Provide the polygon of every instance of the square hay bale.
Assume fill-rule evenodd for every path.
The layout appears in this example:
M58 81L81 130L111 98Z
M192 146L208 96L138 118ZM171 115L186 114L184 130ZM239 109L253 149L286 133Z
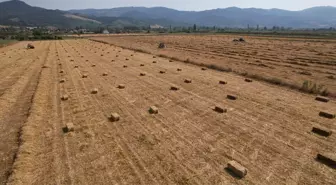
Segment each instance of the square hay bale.
M87 58L86 62L90 61L88 60Z
M167 73L164 71L160 71L161 74Z
M102 53L101 56L104 56Z
M64 70L60 70L60 73L64 73Z
M127 61L130 59L126 58L126 62Z
M245 82L249 82L249 83L254 81L250 79L245 79Z
M213 110L216 112L221 113L226 113L227 111L228 110L219 106L215 106Z
M63 83L65 82L65 79L62 79L58 82Z
M119 84L118 87L120 89L124 89L125 87L125 85L123 84Z
M319 114L320 117L324 117L330 119L334 119L335 118L335 114L332 114L327 112L321 111Z
M70 61L74 61L72 58Z
M68 123L66 123L66 125L63 129L64 133L73 132L74 130L74 124L70 122Z
M84 74L83 73L82 78L87 78L88 76L88 74Z
M156 56L153 56L153 58L156 58Z
M91 94L97 94L98 93L98 89L97 88L93 88L95 89L92 89Z
M230 161L228 164L227 168L236 175L241 178L245 177L247 174L247 169L237 162L235 161Z
M332 131L325 128L315 126L314 128L313 126L312 132L325 137L329 137L332 133Z
M111 62L114 62L116 60L111 60Z
M153 63L158 63L155 61L153 61Z
M129 66L125 65L124 64L123 68L127 68Z
M106 72L101 75L103 76L108 76L108 72L107 74Z
M120 120L120 115L116 113L111 113L110 117L108 118L113 122L115 122Z
M177 71L182 71L182 69L180 68L178 68Z
M318 153L316 159L317 160L322 163L326 165L332 167L330 168L336 169L336 154L328 153Z
M237 96L231 95L227 95L227 98L230 100L237 100Z
M66 94L64 94L61 98L61 100L65 101L69 99L69 96Z
M119 57L119 55L116 55L116 57Z
M133 54L130 55L133 56Z
M57 65L61 66L63 64L60 63Z
M152 114L158 114L158 108L155 106L151 106L149 109L149 113Z
M325 102L325 103L329 102L329 98L321 96L318 96L314 99L321 102Z
M173 62L173 60L169 60L169 62Z
M93 64L92 67L95 67L97 65Z
M192 80L190 79L185 79L184 82L187 83L192 83Z
M228 83L225 81L220 80L219 83L220 84L224 85Z
M176 91L179 90L179 87L173 86L171 86L170 90Z
M204 71L206 70L208 70L204 67L200 69Z
M75 64L74 68L78 68L80 66L76 65Z
M144 66L144 64L140 64L140 66Z
M146 73L140 73L140 76L146 76Z

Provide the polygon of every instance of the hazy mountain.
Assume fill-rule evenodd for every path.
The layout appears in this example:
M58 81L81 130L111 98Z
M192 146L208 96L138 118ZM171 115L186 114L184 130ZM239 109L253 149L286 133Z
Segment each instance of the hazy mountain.
M63 28L73 28L77 26L88 27L108 26L117 27L123 27L127 26L131 27L138 26L147 27L152 24L159 24L164 26L175 25L186 25L183 23L176 22L162 18L151 18L146 16L144 19L141 19L143 14L142 12L130 11L124 11L125 16L118 14L118 16L113 16L113 14L96 16L91 14L82 15L86 13L73 13L65 11L55 10L50 10L37 7L33 7L29 5L24 2L17 0L13 0L0 3L0 25L30 26L53 26ZM139 17L135 18L137 19L131 17L136 17L138 12Z
M336 7L316 7L299 11L290 11L278 9L262 9L252 8L244 9L233 7L222 9L216 9L196 12L194 11L182 11L161 7L148 8L142 7L122 7L124 8L100 9L69 10L70 12L96 16L103 16L126 17L145 20L146 19L163 19L177 23L182 23L195 24L207 26L236 27L245 27L249 24L251 26L255 26L257 25L270 27L275 26L279 26L299 28L311 28L332 27L336 27Z
M21 1L14 0L12 1L8 1L0 3L0 25L5 25L28 26L44 26L67 27L73 27L81 25L92 26L96 26L100 24L100 22L83 17L75 15L73 15L68 12L57 10L49 10L37 7L32 7Z
M316 7L307 9L300 11L291 11L276 9L262 9L252 8L244 9L233 7L222 9L217 9L202 11L180 11L163 7L146 8L144 7L129 7L106 9L92 9L64 11L56 10L51 10L30 6L23 2L18 0L13 0L0 3L0 25L39 26L52 26L64 28L72 28L78 26L88 27L107 26L119 27L128 26L139 26L160 25L168 27L169 25L176 26L189 26L195 24L199 26L241 27L246 27L247 25L254 26L258 25L261 27L265 26L269 27L276 26L280 26L298 28L323 28L336 27L336 7Z

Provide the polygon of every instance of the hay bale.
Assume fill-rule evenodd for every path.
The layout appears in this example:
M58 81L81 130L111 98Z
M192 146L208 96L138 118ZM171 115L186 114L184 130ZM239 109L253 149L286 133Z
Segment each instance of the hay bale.
M325 137L329 137L332 133L332 131L325 128L319 127L313 127L312 132Z
M65 82L65 79L62 79L58 82L63 83Z
M169 60L169 62L173 62L173 60Z
M65 101L69 99L69 96L66 94L64 94L61 98L61 100Z
M151 106L149 109L149 113L152 114L158 114L158 108L155 106Z
M241 178L245 177L247 174L247 169L237 162L235 161L230 161L228 164L227 168L236 175Z
M126 62L127 61L130 59L126 58Z
M158 63L155 61L153 61L153 63Z
M80 66L77 65L75 66L74 67L74 68L78 68Z
M60 73L64 73L64 70L60 70Z
M322 163L326 165L332 167L330 168L336 169L336 154L328 153L322 153L324 154L318 153L316 159L317 160Z
M166 71L160 71L161 75L162 74L166 73Z
M176 91L180 89L179 88L175 86L171 86L170 90Z
M254 81L250 79L245 79L245 82L249 82L249 83Z
M116 55L116 57L119 57L119 55Z
M129 66L125 65L124 64L123 68L127 68Z
M213 110L216 112L221 113L226 113L227 111L227 109L225 109L219 106L215 106Z
M74 61L72 58L70 61Z
M82 78L87 78L88 76L88 74L84 74L83 73Z
M140 64L140 66L144 66L144 64Z
M184 82L187 83L192 83L192 80L190 79L185 79Z
M203 67L203 68L200 69L204 71L206 70L207 70L207 69Z
M333 114L326 112L321 111L319 114L320 117L326 117L324 118L334 119L335 118L335 114Z
M177 68L177 71L182 71L182 69L181 68Z
M93 64L92 67L95 67L97 65Z
M140 76L146 76L146 73L140 73Z
M95 89L92 89L91 94L97 94L98 93L98 89L97 88L93 88Z
M233 95L227 95L227 98L230 100L237 100L237 97Z
M101 56L104 56L102 53Z
M44 69L49 67L47 66L44 65L44 66L41 67L44 68Z
M63 129L64 133L73 132L74 130L74 124L70 122L68 123L66 123L66 125Z
M153 56L153 58L156 58L156 56Z
M125 85L123 84L119 84L118 87L120 89L124 89L125 87Z
M111 113L110 117L108 118L113 122L115 122L120 120L120 115L116 113Z
M107 74L106 72L101 75L103 76L108 76L108 72Z
M325 103L329 102L329 98L321 96L318 96L314 99L321 102L327 102Z
M225 81L220 80L219 83L220 84L224 85L228 83Z

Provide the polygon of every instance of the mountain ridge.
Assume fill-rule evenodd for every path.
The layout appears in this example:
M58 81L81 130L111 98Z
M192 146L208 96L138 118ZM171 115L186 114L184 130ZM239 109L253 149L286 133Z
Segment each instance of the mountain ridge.
M124 7L104 9L89 9L64 11L60 10L52 10L31 6L19 0L0 2L0 25L33 26L53 26L63 28L72 28L78 26L86 26L97 27L104 26L121 27L128 26L147 27L150 25L161 25L166 27L173 26L191 26L195 23L197 26L242 28L259 26L259 28L276 26L279 27L304 28L323 28L336 27L336 7L328 6L322 6L314 7L298 11L292 11L279 9L243 8L234 7L211 9L213 10L193 11L181 11L164 7L153 7L149 8L143 7Z

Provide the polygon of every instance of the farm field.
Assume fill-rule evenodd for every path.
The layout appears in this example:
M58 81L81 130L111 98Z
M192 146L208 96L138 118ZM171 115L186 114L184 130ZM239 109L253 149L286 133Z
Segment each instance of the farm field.
M317 153L336 154L336 134L325 137L312 132L313 127L336 131L335 119L330 119L319 116L320 111L336 114L336 103L333 98L327 103L314 100L316 96L257 81L246 82L244 77L209 69L203 70L198 66L154 56L84 39L76 40L44 41L34 42L35 49L31 50L23 49L28 43L22 42L0 49L0 184L37 184L156 184L232 184L251 185L288 184L313 185L318 184L331 185L335 184L336 172L334 168L315 160ZM225 168L230 160L235 160L247 169L247 175L241 179L237 178ZM313 65L319 66L318 70L335 72L335 65L310 64L304 68L313 70ZM327 74L315 72L311 78L321 79L332 90L336 85L323 76ZM128 38L116 38L103 39L122 44L128 44ZM113 122L108 118L112 112L120 115L120 120ZM150 114L148 110L152 106L158 107L158 114ZM247 65L245 60L237 66L249 66L251 70L258 69L253 65ZM213 110L215 106L228 110L222 114ZM288 80L299 80L300 75L289 76ZM167 52L174 50L178 53L177 48L167 48ZM185 51L187 56L196 51ZM144 42L144 47L150 47L150 43ZM185 79L190 79L192 83L185 83ZM63 128L68 125L70 133ZM61 99L64 95L68 95L68 99ZM280 71L273 75L283 75ZM228 94L237 98L227 98ZM327 48L333 48L326 42ZM219 84L223 80L228 84ZM122 84L126 88L117 88ZM231 47L239 47L233 43ZM275 72L281 67L276 66ZM331 60L333 56L328 54ZM69 123L73 123L73 129Z
M100 37L97 35L91 39L104 41L119 46L140 50L154 54L161 55L178 59L182 61L187 61L210 66L215 65L217 69L222 69L225 71L233 71L239 74L276 83L282 83L294 88L298 89L302 87L305 81L312 81L310 86L307 90L318 91L322 92L326 89L332 97L336 97L336 40L329 39L289 38L281 37L222 35L147 35L120 36ZM166 49L158 49L158 44L163 41L167 47ZM231 41L243 37L246 41L245 43L233 42ZM321 89L316 90L320 85ZM317 88L314 88L315 83Z

